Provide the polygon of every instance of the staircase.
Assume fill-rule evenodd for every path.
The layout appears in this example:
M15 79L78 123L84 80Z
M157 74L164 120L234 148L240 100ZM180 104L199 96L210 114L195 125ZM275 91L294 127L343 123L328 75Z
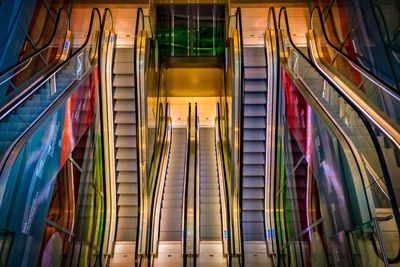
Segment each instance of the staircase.
M265 179L266 119L267 83L266 60L264 47L244 47L244 64L245 70L244 77L245 81L244 96L244 104L243 163L243 189L242 212L243 230L244 241L265 241L264 212L264 198L265 190L264 183Z
M137 165L136 136L136 110L134 80L134 52L133 48L117 48L115 53L113 69L113 92L114 114L114 128L116 160L115 165L117 188L117 225L114 262L118 262L119 254L124 254L125 260L130 262L134 256L135 249L138 219L138 183L137 179L138 171Z

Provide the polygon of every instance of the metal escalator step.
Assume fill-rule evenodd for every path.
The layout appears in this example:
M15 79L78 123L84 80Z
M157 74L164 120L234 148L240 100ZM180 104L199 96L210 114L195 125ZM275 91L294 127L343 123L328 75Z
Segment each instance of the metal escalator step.
M263 177L251 177L251 178L243 180L243 187L247 188L251 188L253 187L255 188L264 187L264 181Z
M242 213L243 218L243 222L262 222L264 221L264 217L263 212L255 211L251 211L243 210Z
M265 192L264 193L264 188L244 188L243 191L243 199L246 200L252 200L259 199L263 200Z
M119 159L137 159L137 153L136 148L124 148L122 147L117 149L117 153L116 158Z
M264 117L245 117L244 122L244 128L247 129L262 129L266 127L266 121Z
M264 165L258 164L245 164L243 167L243 175L246 176L262 176L265 174Z
M253 105L249 104L251 105L245 105L244 108L244 115L249 117L252 116L256 117L259 116L266 116L266 108L264 104L257 105Z
M219 182L217 178L212 182L205 182L201 181L200 186L200 190L215 190L219 190L219 186L218 182ZM201 195L201 191L200 192Z
M244 140L245 140L252 141L250 140L259 141L265 141L266 137L266 133L265 130L261 129L244 129L244 137L243 135ZM265 121L264 118L263 121Z
M220 205L218 204L219 205L213 204L200 204L200 207L201 213L220 213Z
M113 84L114 87L128 87L133 88L134 86L134 79L135 79L133 74L117 74L119 75L114 75Z
M115 100L114 109L114 111L119 112L134 112L135 110L135 102L131 100L120 99L116 99L118 100Z
M162 231L160 233L160 241L180 241L182 235L181 230L179 231L170 232Z
M136 124L136 116L135 112L116 112L115 119L115 123L118 124Z
M219 212L217 213L205 213L201 212L200 219L200 225L221 225L221 216Z
M122 147L123 148L135 148L136 146L136 137L134 136L118 136L116 142L116 147L118 148Z
M243 50L244 57L264 57L265 59L265 47L263 46L245 46L244 45Z
M260 80L267 79L267 75L266 68L264 67L245 67L244 74L246 80Z
M25 130L28 126L28 124L21 122L1 122L0 125L0 131L10 131L21 132Z
M137 214L132 218L126 218L124 217L118 218L118 228L125 229L136 229L137 227Z
M179 229L182 223L182 221L179 217L177 218L171 218L165 219L167 218L162 218L162 224L160 224L160 231L163 232L173 232L181 230Z
M117 188L117 193L121 195L122 194L132 195L137 194L137 183L133 182L124 182L122 183L118 183Z
M168 193L164 192L163 196L163 200L181 200L182 202L182 196L183 192L173 193Z
M133 194L120 194L118 197L118 205L121 206L138 206L137 190L137 186L134 185L132 190Z
M266 92L267 90L267 81L265 80L246 80L245 83L245 92Z
M245 56L244 59L244 66L247 67L266 67L266 62L265 55L262 55L258 56Z
M169 200L164 200L162 206L163 204L163 208L181 208L182 206L182 200L180 199L167 199Z
M134 49L132 48L117 48L115 52L114 61L115 62L134 62Z
M243 222L243 224L244 232L247 234L264 234L264 224L261 222Z
M220 204L220 200L219 193L214 196L206 196L202 195L202 192L200 192L200 203L203 204L211 204L218 205ZM216 191L218 192L218 187Z
M263 141L244 141L244 145L243 150L245 152L252 152L256 153L261 152L265 152L265 142Z
M243 156L243 163L246 164L265 164L265 155L262 150L262 152L257 152L259 153L253 152L245 152Z
M17 110L17 114L21 115L22 114L27 114L36 115L34 116L41 114L44 110L44 108L40 107L18 107Z
M136 136L136 125L132 124L117 124L116 126L115 135L118 136Z
M117 163L117 171L132 171L137 171L137 161L133 160L118 160Z
M117 87L114 90L114 96L113 94L114 99L127 99L134 100L135 98L135 91L133 88ZM135 103L133 100L132 103Z
M118 206L118 210L117 215L119 217L137 217L138 211L138 207L136 206Z
M242 209L245 210L262 211L264 210L263 200L243 200L243 204Z
M116 241L135 241L136 239L137 230L134 228L127 228L129 229L122 228L118 228L117 231L116 237Z
M113 73L116 74L134 74L134 66L133 62L115 62L113 68Z
M265 105L266 103L266 93L262 93L246 92L244 98L244 104L261 104Z
M182 210L179 206L179 208L174 208L170 207L172 208L161 208L161 218L162 220L166 219L168 220L177 219L181 219L182 214Z
M183 179L166 179L165 184L165 186L174 186L172 187L176 186L181 187L183 186Z
M182 193L183 191L183 186L181 187L165 187L164 192L167 193Z
M133 183L137 182L137 172L129 171L121 171L117 173L117 182L120 183L128 182L129 183Z
M200 235L202 239L210 240L210 238L215 238L215 240L220 240L221 238L221 226L219 225L200 225Z

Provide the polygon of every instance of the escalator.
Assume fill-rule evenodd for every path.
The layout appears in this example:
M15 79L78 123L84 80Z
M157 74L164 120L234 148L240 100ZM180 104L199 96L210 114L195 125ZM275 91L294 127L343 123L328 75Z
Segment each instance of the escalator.
M102 176L102 168L101 127L99 123L98 89L99 85L98 72L99 68L98 61L103 55L99 53L101 47L107 46L109 39L101 35L108 30L104 26L109 19L110 11L106 10L102 19L98 10L92 9L86 41L69 55L69 19L63 12L59 13L58 23L48 46L13 68L2 76L2 85L13 88L2 108L1 123L1 133L2 143L0 173L2 188L0 195L0 207L1 211L0 228L10 236L8 244L1 244L9 248L7 252L1 255L1 263L9 266L70 264L77 265L86 263L92 265L98 263L102 260L97 251L101 250L103 236L99 233L103 226L104 206L104 188Z
M276 81L269 91L278 105L274 111L277 124L274 129L276 148L274 155L277 161L273 167L276 178L270 190L270 209L275 211L269 219L273 234L271 255L277 265L316 266L342 265L347 266L387 266L398 262L399 241L397 237L398 212L395 175L397 171L389 166L397 161L387 156L389 147L394 156L397 152L397 135L395 115L382 108L386 104L380 105L379 99L369 86L353 88L351 84L351 77L345 78L341 74L333 75L333 68L319 64L327 54L322 52L328 47L317 47L325 42L319 35L314 43L316 32L308 32L310 56L307 55L307 50L296 46L291 38L290 28L286 8L282 8L277 21L273 8L268 15L269 27L267 34L268 56L280 58L280 62L268 65L268 70L275 73ZM389 91L381 90L385 87L371 75L364 75L364 86L367 79L375 84L388 105L396 105L395 94L385 98ZM362 69L354 62L350 62L357 73L363 75ZM351 76L355 72L348 72Z

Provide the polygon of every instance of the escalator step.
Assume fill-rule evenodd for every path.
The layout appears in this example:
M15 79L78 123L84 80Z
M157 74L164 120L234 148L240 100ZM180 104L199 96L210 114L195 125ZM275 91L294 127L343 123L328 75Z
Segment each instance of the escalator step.
M221 240L221 226L220 224L218 225L201 225L200 228L200 234L201 238L210 241L214 240L217 241ZM219 222L221 221L219 220L218 220Z
M250 152L256 153L261 152L265 152L265 142L261 141L244 141L244 147L242 151L252 153Z
M245 82L245 92L266 92L267 90L267 81L265 80L248 80L246 81Z
M118 205L121 206L138 206L137 189L136 185L130 185L133 187L132 192L134 192L135 193L120 194L118 197Z
M136 241L136 237L137 231L135 228L128 228L130 229L120 228L119 227L117 228L116 241ZM134 221L136 221L135 219Z
M114 107L114 111L119 112L134 112L135 110L135 102L131 100L125 100L119 99L115 101ZM131 117L135 117L137 116L133 116Z
M263 176L265 173L264 169L264 165L259 164L255 165L253 165L247 164L243 166L243 175L246 176Z
M244 103L247 104L261 104L265 105L266 103L266 93L255 93L251 92L247 93L246 91L245 96Z
M117 182L120 183L127 183L125 182L132 183L136 183L137 181L137 172L127 172L123 171L125 172L118 172L117 175Z
M262 116L266 116L266 109L265 105L261 104L259 105L245 105L244 108L244 115L248 117L253 116L253 117Z
M122 147L117 149L117 153L116 158L119 159L136 159L137 157L137 155L136 148L124 148Z
M263 177L259 176L261 177L254 177L247 179L243 179L243 187L246 188L257 188L264 187L264 181Z
M116 147L119 148L135 148L136 146L136 137L134 136L126 137L128 136L118 136L116 142Z
M117 163L117 171L137 171L137 165L135 160L118 160Z
M114 62L134 62L134 52L133 48L117 48L115 52Z
M264 151L256 153L257 152L245 152L243 156L243 163L246 164L265 164L265 158Z
M20 135L22 133L19 131L7 131L5 132L1 132L0 135L0 141L3 142L11 142L15 141Z
M138 211L138 207L136 206L118 206L118 217L128 218L132 218L137 217Z
M264 117L245 117L244 122L244 128L247 129L262 129L266 127L266 121Z
M136 136L136 125L132 124L119 124L117 125L116 126L115 135L118 136Z
M243 221L246 222L263 222L264 219L263 214L262 212L256 211L249 211L246 210L242 211Z
M114 99L125 99L134 100L135 98L135 92L133 88L117 87L114 90ZM133 100L132 103L135 103Z
M265 67L245 67L245 71L244 69L245 74L245 76L244 74L246 80L263 80L267 79L267 73Z
M254 200L246 199L248 200L243 200L243 210L259 211L263 211L264 209L264 207L263 200Z
M134 74L134 66L133 62L115 62L113 68L113 73L116 74Z
M262 200L264 199L264 195L265 193L263 188L244 188L243 191L243 199L246 200L253 200L257 199Z
M115 75L113 81L113 86L116 87L126 87L133 88L134 86L134 75L128 74L117 74L119 75Z
M122 194L131 195L137 194L137 184L133 182L128 182L130 183L118 183L117 193L120 195Z
M250 140L259 141L265 141L266 137L266 135L265 130L261 129L244 129L244 137L243 135L244 140L245 140L252 141ZM265 122L265 120L263 118L261 122Z
M135 112L116 112L115 119L115 123L118 124L136 124L136 116Z

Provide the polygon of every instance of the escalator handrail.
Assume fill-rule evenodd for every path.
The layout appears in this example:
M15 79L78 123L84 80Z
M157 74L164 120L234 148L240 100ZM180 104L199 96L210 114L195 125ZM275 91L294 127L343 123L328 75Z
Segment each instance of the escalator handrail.
M239 162L239 176L240 182L239 199L239 203L240 231L240 239L241 249L240 250L242 262L244 263L244 250L243 252L244 244L243 226L242 213L243 187L243 146L244 140L243 136L244 128L244 56L243 33L242 19L241 12L241 8L239 7L236 12L236 28L239 33L240 62L241 60L240 67L240 93L239 106L240 110L238 111L240 115L239 129L239 146L238 150Z
M184 186L183 187L184 192L183 197L184 195L183 208L183 240L183 253L184 261L186 260L186 256L187 244L186 240L187 238L187 220L188 198L188 193L189 175L190 171L189 168L190 160L191 130L191 103L189 103L188 118L188 123L187 128L188 126L187 134L186 161Z
M229 200L228 183L226 177L227 179L225 160L224 151L223 147L222 140L221 117L220 105L221 104L217 103L217 111L218 127L219 143L221 154L221 159L216 159L221 161L222 167L222 172L224 184L225 198L225 205L227 208L226 216L227 220L227 229L228 251L228 256L230 260L232 256L231 241L231 222L229 209L230 205ZM231 262L231 260L228 261Z
M58 25L60 23L61 13L65 13L65 14L67 18L67 30L70 30L70 17L66 9L64 8L60 8L58 12L57 17L51 37L50 37L48 42L41 48L24 59L23 60L4 70L0 73L0 84L1 84L11 79L16 75L20 73L18 72L15 73L9 77L5 78L8 74L14 71L14 70L22 67L25 68L29 65L33 58L37 56L50 47L50 46L53 42L57 33Z
M275 35L274 41L276 48L276 55L277 61L273 62L274 59L268 60L265 62L269 62L277 64L278 73L276 76L277 81L274 81L274 85L279 87L280 78L279 74L280 62L279 58L280 50L278 32L278 27L276 17L276 12L274 7L270 7L268 11L267 20L267 31L274 31ZM274 125L275 123L274 132L270 134L277 138L278 134L279 131L277 126L279 122L279 109L280 97L279 88L277 88L275 103L275 118L272 118ZM273 148L273 154L270 156L275 157L275 166L271 166L273 169L273 173L270 172L271 178L272 179L278 176L277 169L276 160L278 153L278 148L276 144L276 139L275 144ZM274 197L272 205L273 205L273 210L277 210L276 198ZM278 225L276 216L273 216L274 221L274 229ZM279 242L276 241L275 244L278 252L280 251ZM277 266L280 266L280 261L281 261L280 257L276 257ZM274 186L272 190L274 196L276 195L276 187ZM267 66L268 72L274 69L272 66ZM275 88L268 88L269 94L273 94L272 90ZM268 46L267 41L265 39L266 46ZM279 237L275 234L276 238ZM274 231L275 229L270 230Z
M195 147L194 151L195 155L194 170L194 205L195 209L194 216L194 250L195 255L199 254L199 250L200 232L199 228L200 224L198 221L200 218L199 201L200 203L199 192L199 165L199 129L200 131L198 114L197 101L195 104L195 126L194 124L195 130Z
M383 178L387 187L388 192L391 202L393 212L395 219L398 232L400 232L400 217L398 204L396 201L395 191L394 190L390 179L390 175L386 164L384 155L381 147L372 127L371 123L368 118L360 108L352 103L348 98L335 84L331 82L329 75L317 68L313 62L296 46L291 36L289 22L286 8L282 7L279 12L278 27L279 30L282 31L286 30L288 39L291 45L304 59L309 64L314 67L315 71L321 75L325 81L327 81L330 85L342 98L346 100L347 104L355 111L362 121L368 132L374 146L375 152L377 153L383 174ZM281 19L285 19L285 29L281 29ZM400 249L399 252L395 259L390 259L396 262L400 260ZM352 153L355 154L354 150Z
M170 104L166 103L165 112L165 119L164 117L165 122L161 144L160 163L157 167L156 175L157 179L165 179L165 175L163 178L161 175L161 166L168 166L169 162L169 154L166 154L164 159L163 158L166 147L167 141L171 142L172 135L170 135L170 140L167 139L168 128L171 127L172 123L169 123L170 119L169 114L169 105ZM160 220L162 216L158 217L153 217L155 210L157 202L156 198L156 194L153 194L150 204L151 204L151 210L150 215L154 218L149 222L150 224L151 237L155 235L160 236L161 227L158 227L158 232L154 234L154 226L153 219L156 219ZM151 256L153 243L155 239L153 237L150 243L149 241L148 252L148 257ZM155 182L153 192L157 191L156 187L161 185ZM161 164L162 159L166 164ZM158 112L161 113L162 109L161 107ZM164 191L164 187L159 190ZM163 119L159 115L160 120ZM162 192L158 197L162 196ZM150 262L150 257L148 261ZM159 104L162 105L162 103ZM167 168L164 169L167 170ZM159 238L156 239L159 240Z
M67 88L55 99L51 102L47 108L42 112L35 121L28 126L25 130L11 145L0 160L0 177L3 172L7 162L12 154L15 158L19 152L14 150L18 144L24 143L28 139L32 129L33 129L36 122L40 121L42 117L46 114L61 97L64 96L67 89L73 85L76 81ZM43 84L57 73L85 48L88 43L90 38L92 34L94 20L96 16L97 16L100 23L98 27L101 27L101 18L99 10L97 8L93 8L91 13L91 17L87 37L85 41L81 47L76 51L66 60L58 65L53 72L46 74L42 82L33 89L29 93L24 99L24 100L38 90L42 84ZM24 101L21 101L11 109L13 110L20 105Z
M320 7L314 7L311 13L310 20L310 29L314 31L313 19L315 15L320 23L321 28L323 35L323 37L329 46L344 58L356 69L360 72L381 89L388 93L399 101L400 101L400 94L398 90L372 72L367 68L347 55L346 53L336 47L330 40L327 33L323 19L322 11L321 11Z

